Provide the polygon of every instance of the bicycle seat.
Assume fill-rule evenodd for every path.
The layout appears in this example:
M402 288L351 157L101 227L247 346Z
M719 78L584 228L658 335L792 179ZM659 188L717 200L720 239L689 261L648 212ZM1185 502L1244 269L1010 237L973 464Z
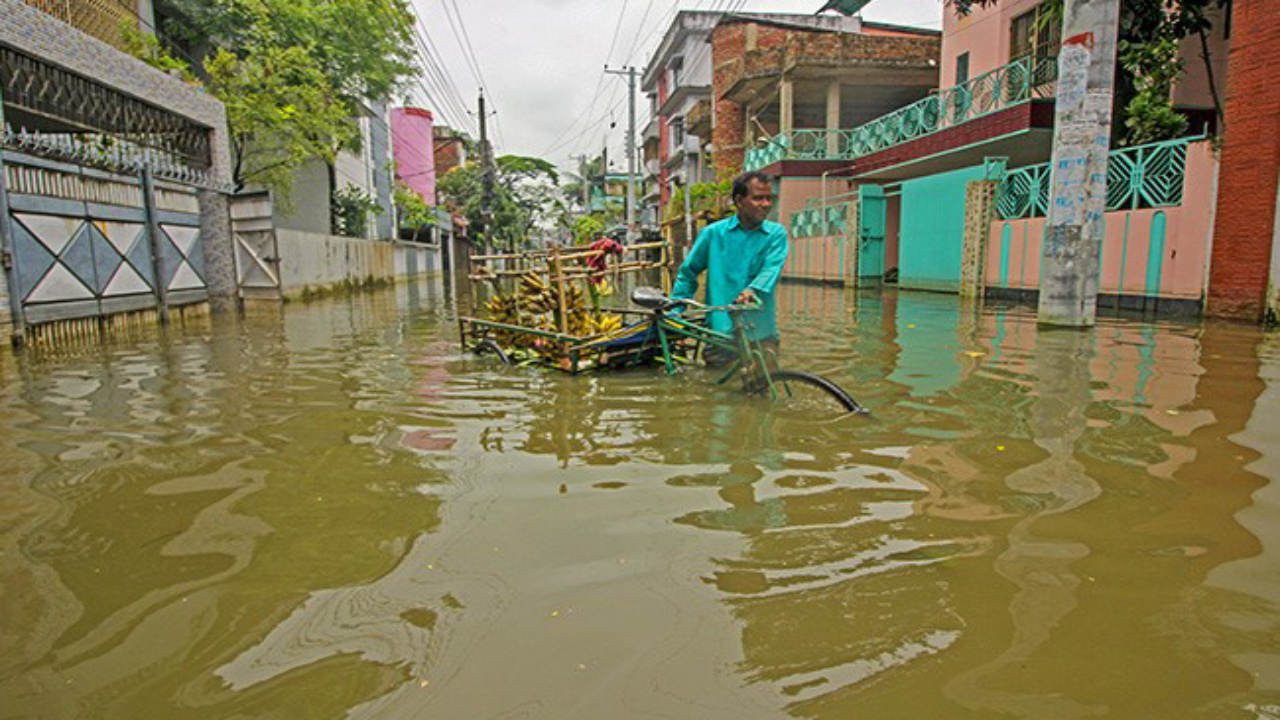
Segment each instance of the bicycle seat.
M642 307L655 310L668 308L677 303L673 301L659 289L651 287L637 287L632 292L630 298L633 303Z

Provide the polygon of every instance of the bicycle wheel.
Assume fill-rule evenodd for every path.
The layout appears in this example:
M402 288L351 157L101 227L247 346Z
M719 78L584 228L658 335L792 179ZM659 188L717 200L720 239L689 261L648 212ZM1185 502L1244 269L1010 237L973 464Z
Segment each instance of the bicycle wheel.
M486 352L493 352L503 364L510 365L511 361L499 345L493 340L489 338L481 338L470 348L477 354L483 354Z
M825 411L841 409L846 412L864 414L868 412L837 384L819 375L800 371L777 370L771 373L771 377L778 394L778 399L800 410L811 409Z

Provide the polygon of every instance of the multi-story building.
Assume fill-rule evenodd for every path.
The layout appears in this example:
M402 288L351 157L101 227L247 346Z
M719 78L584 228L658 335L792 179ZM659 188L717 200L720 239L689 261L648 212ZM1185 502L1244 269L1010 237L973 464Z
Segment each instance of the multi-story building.
M786 175L789 164L804 161L837 162L840 168L830 172L849 188L811 195L801 208L783 203L782 220L790 225L794 244L786 276L852 282L895 280L903 288L1030 298L1037 293L1039 262L1049 191L1059 28L1042 20L1038 0L1003 0L963 16L944 6L939 86L925 97L887 113L816 134L781 126L766 145L747 152L746 166ZM1210 62L1203 60L1198 36L1183 41L1182 58L1186 69L1173 90L1172 103L1189 119L1189 137L1146 146L1113 148L1108 173L1108 204L1098 305L1196 311L1202 308L1210 237L1215 156L1206 137L1214 125L1213 87L1226 87L1227 23L1219 16L1207 40Z
M675 187L711 181L713 176L707 151L688 127L688 114L696 106L710 96L712 75L710 33L723 14L718 12L681 11L674 18L643 74L641 88L648 98L651 119L644 131L644 180L648 191L641 199L641 225L655 227L661 222L661 209L667 205Z
M670 198L673 181L727 179L743 170L744 158L776 155L780 165L769 169L779 177L779 208L783 214L822 192L827 174L846 164L814 156L817 146L834 140L833 131L850 123L858 123L923 97L938 83L939 32L870 22L834 15L681 13L675 20L646 71L645 80L655 120L646 138L648 169L656 175L662 205ZM773 142L779 136L794 144L793 154L780 154Z

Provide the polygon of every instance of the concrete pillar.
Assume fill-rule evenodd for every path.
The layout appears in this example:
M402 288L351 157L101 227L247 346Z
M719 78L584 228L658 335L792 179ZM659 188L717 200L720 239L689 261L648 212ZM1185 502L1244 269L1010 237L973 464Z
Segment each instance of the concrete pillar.
M10 309L10 304L11 300L9 294L7 278L8 273L0 270L0 338L12 338L13 330L12 316Z
M784 77L780 82L779 89L779 109L780 127L779 129L781 133L790 133L793 128L793 104L794 100L793 96L794 90L792 81Z
M1267 297L1267 303L1265 319L1268 324L1275 324L1280 322L1280 169L1277 169L1277 189L1274 210L1271 251L1270 278Z
M228 195L212 190L201 190L198 195L201 214L201 234L206 273L206 281L210 306L216 313L236 309L239 291L234 261L234 239L231 228Z
M961 297L982 298L985 288L986 249L992 221L996 218L996 203L999 180L976 180L966 183L965 220L961 260L961 273L959 293Z
M1106 195L1106 173L1109 145L1120 0L1066 0L1064 11L1064 41L1059 53L1059 76L1056 96L1054 142L1050 166L1052 175L1046 235L1042 250L1038 320L1044 324L1086 328L1096 322L1096 306Z
M838 131L841 126L840 108L841 104L841 85L837 80L828 84L826 95L826 130L831 131ZM830 157L834 157L840 153L838 133L834 132L829 132L826 143L826 154Z

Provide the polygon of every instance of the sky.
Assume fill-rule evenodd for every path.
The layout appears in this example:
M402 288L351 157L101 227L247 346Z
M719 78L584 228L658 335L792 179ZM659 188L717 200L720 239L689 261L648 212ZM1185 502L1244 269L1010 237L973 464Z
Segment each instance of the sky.
M631 64L642 72L677 10L722 10L730 8L743 12L814 13L824 0L411 0L419 18L419 39L429 60L422 80L411 87L409 103L432 110L437 123L463 128L478 136L477 94L483 85L489 117L488 130L498 155L527 155L549 159L562 168L577 167L572 157L581 153L597 154L607 141L611 166L620 173L626 170L623 134L627 127L626 77L603 73L605 66L618 69ZM941 29L942 0L873 0L862 12L863 19ZM637 134L642 133L648 118L648 101L637 88Z

